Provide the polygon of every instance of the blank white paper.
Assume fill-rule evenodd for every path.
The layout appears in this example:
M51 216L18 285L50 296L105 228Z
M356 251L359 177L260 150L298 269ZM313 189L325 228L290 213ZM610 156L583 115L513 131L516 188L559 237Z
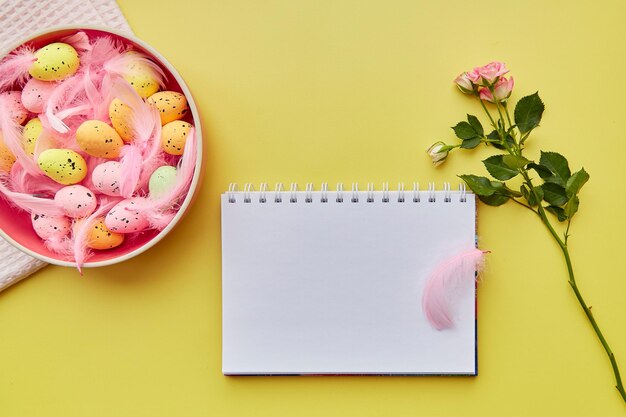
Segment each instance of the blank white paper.
M328 202L322 204L320 192L312 193L312 202L305 202L305 192L296 193L297 202L290 202L290 193L284 192L279 203L268 193L266 202L259 202L259 193L251 193L250 202L244 202L244 193L232 193L236 202L230 202L226 193L222 197L223 372L228 375L304 374L476 374L475 286L472 277L463 280L454 312L455 327L440 332L429 325L422 310L422 292L427 277L441 261L475 246L475 202L473 194L467 194L467 202L460 202L458 193L452 193L452 201L445 203L443 192L436 192L436 202L430 202L422 196L421 201L382 201L382 192L373 192L374 202L367 202L367 192L358 193L359 202L351 202L352 193L343 193L343 202L336 202L336 193L328 192Z

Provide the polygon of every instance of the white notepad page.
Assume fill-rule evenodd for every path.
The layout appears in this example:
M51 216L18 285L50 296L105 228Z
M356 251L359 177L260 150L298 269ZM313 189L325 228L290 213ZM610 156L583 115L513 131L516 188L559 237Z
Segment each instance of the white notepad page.
M337 202L336 192L281 192L279 203L275 193L226 193L222 195L223 374L229 375L322 374L447 374L476 375L476 358L475 285L472 277L463 280L463 287L457 289L459 300L454 309L455 324L453 328L440 331L434 329L427 321L422 310L422 294L426 278L439 263L475 245L475 198L470 192L463 203L459 192L432 192L435 201L429 201L427 192L422 191L418 203L408 191L403 202L398 202L399 192L342 192L343 202Z

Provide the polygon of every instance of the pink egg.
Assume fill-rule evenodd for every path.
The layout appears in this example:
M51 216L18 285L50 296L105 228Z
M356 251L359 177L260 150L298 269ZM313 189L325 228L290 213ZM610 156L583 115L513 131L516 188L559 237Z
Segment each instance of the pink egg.
M119 186L121 171L121 163L117 161L109 161L98 165L93 169L92 176L92 182L97 192L111 196L120 196L120 190Z
M11 119L20 124L24 123L28 116L28 112L24 106L22 105L21 94L19 91L10 91L0 94L4 97L8 98L5 103L7 111Z
M60 206L67 216L74 218L80 218L88 216L95 211L97 205L97 201L94 193L87 188L81 185L72 185L61 188L56 194L54 198L56 203Z
M145 199L137 198L130 198L122 201L112 208L106 216L104 221L107 228L112 231L119 233L128 233L139 232L145 230L149 227L149 221L138 209L140 202Z
M55 82L42 81L34 78L31 78L25 85L21 94L21 100L24 107L31 112L39 114L43 113L45 105L52 92L57 85Z
M47 240L54 238L60 239L68 235L70 231L70 222L68 218L64 216L49 215L33 213L31 216L32 224L36 234L41 238Z

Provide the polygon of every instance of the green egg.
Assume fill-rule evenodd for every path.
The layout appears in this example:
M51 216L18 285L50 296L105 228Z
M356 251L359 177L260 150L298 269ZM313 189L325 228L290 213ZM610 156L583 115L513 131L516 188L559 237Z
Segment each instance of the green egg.
M177 171L175 167L171 166L161 166L154 171L150 178L149 183L149 193L151 198L159 198L172 188L175 184Z
M75 74L80 64L79 57L75 49L70 45L63 43L53 43L41 48L35 52L36 61L31 66L29 70L30 75L39 80L44 81L55 81L64 79Z

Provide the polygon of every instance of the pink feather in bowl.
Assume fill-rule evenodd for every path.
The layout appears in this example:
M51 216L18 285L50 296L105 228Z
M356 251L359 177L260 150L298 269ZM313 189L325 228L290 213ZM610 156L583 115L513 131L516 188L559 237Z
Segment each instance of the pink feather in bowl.
M105 28L93 27L65 27L52 29L21 42L0 62L0 93L25 89L23 102L30 111L29 119L39 116L44 127L29 158L26 146L16 146L25 129L15 121L15 109L11 110L12 119L0 116L0 128L5 146L17 159L9 172L0 173L0 235L21 250L44 261L61 266L96 267L114 264L131 258L154 246L170 232L187 212L195 197L203 171L203 152L200 119L194 100L186 84L171 64L153 48L135 37ZM66 185L43 175L36 159L49 148L62 148L84 157L88 175L76 184L95 190L93 169L116 160L121 171L119 195L97 193L98 205L94 212L84 218L69 218L72 231L68 237L43 239L36 233L33 223L38 211L49 213L51 217L64 216L54 197ZM128 65L128 54L134 63L139 59L160 74L160 91L172 92L170 97L186 99L188 111L177 115L178 128L185 127L186 142L178 147L179 153L166 153L160 148L163 114L155 109L139 86L126 82L119 74L120 69ZM110 125L109 106L115 97L133 110L131 130L135 138L120 143L120 155L108 160L94 155L85 144L77 145L79 125L87 119L94 119ZM55 82L53 90L48 81L38 82L23 71L33 62L33 52L54 42L69 43L83 60L75 75ZM104 250L86 248L86 239L92 227L103 227L109 212L118 213L109 220L118 220L124 213L142 216L141 229L135 228L119 246ZM168 190L152 198L148 185L151 173L163 165L176 167L176 176ZM111 45L124 52L123 56L111 49ZM98 47L106 53L93 52ZM44 104L39 99L39 94L45 97ZM93 46L98 39L102 40L98 46ZM124 137L129 132L121 132L119 136ZM10 100L0 98L0 104ZM5 106L0 112L9 113ZM81 97L73 101L67 97ZM132 211L127 205L132 200Z

